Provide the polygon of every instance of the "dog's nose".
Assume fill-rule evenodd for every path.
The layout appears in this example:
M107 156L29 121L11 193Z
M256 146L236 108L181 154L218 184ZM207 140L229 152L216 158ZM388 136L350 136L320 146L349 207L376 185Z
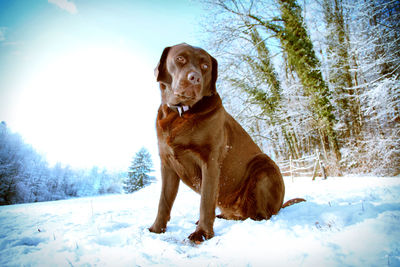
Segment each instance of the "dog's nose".
M193 71L187 74L189 75L187 77L188 81L194 85L200 84L201 82L201 75L198 73Z

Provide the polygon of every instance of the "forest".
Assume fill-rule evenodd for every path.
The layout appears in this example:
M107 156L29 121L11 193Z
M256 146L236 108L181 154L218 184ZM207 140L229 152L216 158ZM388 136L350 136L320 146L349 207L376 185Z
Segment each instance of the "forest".
M400 81L400 0L307 0L303 1L287 0L211 0L202 2L207 9L202 25L208 49L219 60L219 91L229 112L235 116L267 154L278 160L297 159L320 151L329 175L360 174L395 176L400 173Z
M90 196L104 194L121 193L122 187L122 180L127 174L124 172L114 172L94 167L88 170L84 169L74 169L67 165L63 166L60 162L51 167L44 156L40 154L30 145L25 143L19 134L11 132L4 121L0 125L0 205L22 203L36 202L56 200L74 197Z

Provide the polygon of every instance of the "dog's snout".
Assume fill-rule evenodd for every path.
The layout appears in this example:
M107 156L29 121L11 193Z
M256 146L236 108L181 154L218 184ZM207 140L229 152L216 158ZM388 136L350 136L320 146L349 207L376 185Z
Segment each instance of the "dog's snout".
M189 72L187 76L187 80L194 85L200 84L201 82L201 75L199 73L192 71L193 72Z
M184 90L174 91L174 95L178 97L189 98L195 97L195 93L194 90L190 90L191 89L187 90Z

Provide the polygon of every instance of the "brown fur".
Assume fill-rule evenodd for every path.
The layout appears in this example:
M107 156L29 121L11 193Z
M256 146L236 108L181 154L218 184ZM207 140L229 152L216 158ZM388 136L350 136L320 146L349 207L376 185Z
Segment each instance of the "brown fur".
M200 212L200 218L195 231L188 238L196 243L214 237L213 224L216 216L215 211L217 205L221 211L219 218L242 220L249 218L256 220L268 219L281 209L285 192L284 183L278 167L268 156L264 154L242 127L227 113L222 105L222 101L215 88L217 77L217 61L202 49L190 46L185 43L171 47L167 47L164 51L155 72L157 80L160 84L162 103L158 112L156 125L161 162L162 180L162 187L157 216L153 225L148 229L152 232L160 233L165 231L173 203L177 194L180 180L201 195ZM174 109L178 106L188 106L190 109L180 114Z
M282 206L282 208L285 208L290 206L301 202L305 202L306 200L302 198L293 198L295 199L291 199L285 202Z

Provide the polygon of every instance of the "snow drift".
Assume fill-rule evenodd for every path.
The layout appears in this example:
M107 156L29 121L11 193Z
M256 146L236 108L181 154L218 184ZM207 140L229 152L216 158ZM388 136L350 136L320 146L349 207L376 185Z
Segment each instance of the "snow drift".
M285 178L286 188L286 200L296 197L306 198L307 202L300 203L281 210L279 214L266 221L228 221L216 218L215 227L215 237L199 245L194 245L187 240L187 236L195 229L195 223L198 219L199 196L182 184L172 212L172 217L165 234L153 234L147 230L156 216L160 187L160 183L156 183L136 193L129 195L115 195L0 207L0 266L205 266L400 266L400 178L352 177L313 181L309 178Z

